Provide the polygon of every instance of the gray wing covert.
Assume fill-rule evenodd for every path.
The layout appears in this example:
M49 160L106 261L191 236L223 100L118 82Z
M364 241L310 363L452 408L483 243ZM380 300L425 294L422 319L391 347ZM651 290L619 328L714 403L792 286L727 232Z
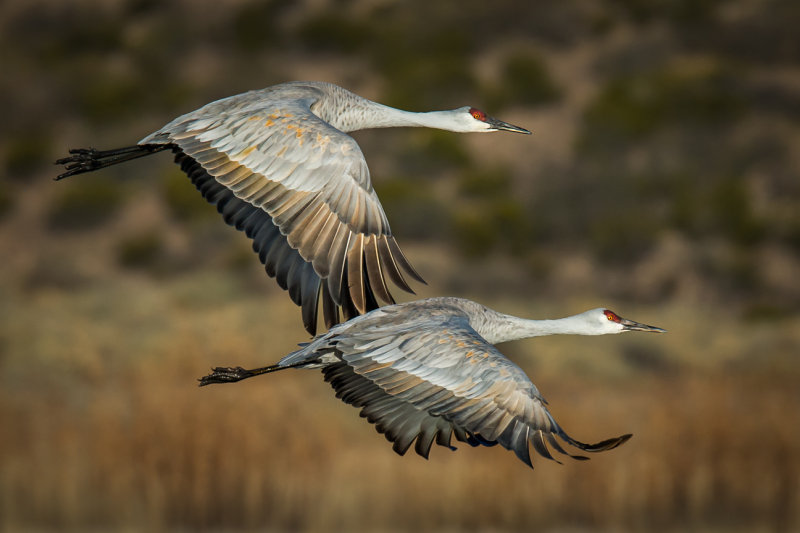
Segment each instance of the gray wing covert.
M500 445L514 452L522 461L531 466L529 443L542 456L553 459L545 442L561 453L577 458L585 457L568 454L554 437L586 451L599 451L612 448L628 439L623 437L591 445L576 441L567 435L553 419L537 389L521 370L475 332L464 317L455 317L441 323L429 322L404 328L403 334L392 334L392 326L370 328L368 332L348 336L337 341L335 346L343 362L324 368L326 380L330 382L342 400L362 409L361 414L392 442L394 450L402 455L416 439L416 452L426 458L434 439L438 444L449 446L450 436L454 431L457 439L476 445Z
M342 307L346 318L378 306L378 300L394 303L387 284L387 278L403 289L411 292L402 272L422 280L402 254L391 233L387 219L372 187L366 162L357 144L352 138L327 124L310 112L311 99L272 100L266 107L236 105L237 100L231 99L227 106L223 100L209 111L199 111L179 118L139 143L168 142L178 147L177 160L209 201L229 204L218 208L229 223L247 232L271 276L283 271L284 285L295 287L292 299L302 305L306 328L314 334L319 292L322 288L326 322L329 327L338 321L338 307ZM312 268L303 267L301 260L310 264Z

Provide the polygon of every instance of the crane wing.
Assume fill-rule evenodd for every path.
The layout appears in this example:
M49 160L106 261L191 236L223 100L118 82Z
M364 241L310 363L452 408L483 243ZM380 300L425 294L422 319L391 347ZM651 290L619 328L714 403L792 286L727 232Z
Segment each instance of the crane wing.
M403 321L401 326L389 317L384 324L373 324L356 332L350 327L342 337L331 336L327 345L342 361L323 368L325 376L342 400L361 409L361 416L365 417L393 443L393 449L402 456L414 442L416 452L426 458L434 441L448 447L451 435L472 445L503 445L531 467L529 444L542 456L553 459L546 443L560 453L582 460L586 457L567 453L554 437L585 451L593 452L611 449L626 441L629 435L590 445L574 440L555 422L539 392L523 371L482 338L470 325L467 318L460 316L437 320L425 316L417 320Z
M210 202L215 203L228 223L246 231L267 270L303 309L304 324L308 332L315 333L319 295L321 289L326 324L330 327L339 321L339 306L346 319L379 306L378 300L393 304L386 278L402 289L412 292L402 272L422 281L403 255L391 233L387 219L371 183L365 159L354 139L329 125L310 111L314 98L270 100L266 103L242 105L254 99L247 94L219 101L179 118L141 141L139 145L170 144L176 147L176 160Z

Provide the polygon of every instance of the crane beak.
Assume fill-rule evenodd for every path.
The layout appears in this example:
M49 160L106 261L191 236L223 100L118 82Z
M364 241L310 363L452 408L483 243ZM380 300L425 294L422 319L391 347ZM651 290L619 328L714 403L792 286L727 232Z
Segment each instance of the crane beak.
M528 134L532 134L529 130L504 122L499 120L492 117L487 117L486 123L489 124L491 129L488 131L508 131L517 133Z
M664 333L667 331L661 328L640 323L631 320L625 319L621 319L620 323L623 327L623 331L641 331L659 333Z

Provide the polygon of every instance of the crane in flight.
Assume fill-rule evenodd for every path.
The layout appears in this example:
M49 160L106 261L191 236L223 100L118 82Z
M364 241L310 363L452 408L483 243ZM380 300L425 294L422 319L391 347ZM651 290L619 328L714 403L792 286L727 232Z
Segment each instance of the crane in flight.
M529 444L542 456L555 460L546 443L559 453L578 459L588 458L567 452L554 437L585 452L597 452L615 448L629 439L629 434L592 444L585 444L570 437L555 421L538 390L523 371L495 348L496 343L538 336L557 334L599 335L633 331L662 332L666 330L622 318L608 309L598 308L570 317L553 320L529 320L497 312L471 300L447 297L437 297L382 307L335 326L271 366L247 370L241 367L218 367L200 380L200 385L235 382L258 375L290 368L320 368L341 400L361 409L361 414L392 442L394 451L402 456L414 442L415 451L427 459L432 443L451 448L451 437L474 446L500 444L532 467Z
M424 283L398 246L373 186L364 156L355 140L346 133L362 129L408 126L428 127L459 132L487 132L506 131L529 134L527 130L487 116L483 111L471 107L419 113L400 110L373 102L335 85L322 82L290 82L218 100L179 117L132 146L111 150L75 149L55 163L67 166L57 180L167 150L174 152L176 161L208 202L215 204L225 222L246 233L266 270L300 307L304 326L311 335L316 333L319 303L322 299L324 320L328 329L340 321L340 310L345 320L379 307L378 301L394 303L387 281L413 294L403 274Z

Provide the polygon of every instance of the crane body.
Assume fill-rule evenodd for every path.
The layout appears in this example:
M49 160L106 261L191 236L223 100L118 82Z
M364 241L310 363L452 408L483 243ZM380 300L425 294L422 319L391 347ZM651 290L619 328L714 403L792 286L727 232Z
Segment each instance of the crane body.
M458 132L529 131L488 116L482 111L470 107L421 113L402 111L371 101L335 85L322 82L290 82L215 101L179 117L141 140L137 145L112 150L80 149L70 150L71 155L55 162L67 166L58 179L89 172L168 149L207 201L215 205L227 223L246 233L266 270L302 309L304 327L315 335L320 299L327 328L340 321L340 312L346 320L380 306L379 302L395 303L389 289L390 283L413 294L405 276L424 283L398 246L371 181L367 163L356 141L346 133L362 129L406 126L438 128Z
M659 328L623 319L611 311L599 308L559 320L530 320L500 313L473 301L459 298L439 297L385 306L335 326L271 366L249 370L239 367L218 367L200 380L200 385L235 382L259 375L289 368L319 368L343 401L361 409L361 414L392 442L394 451L402 455L414 444L416 453L427 458L433 442L450 448L451 437L474 446L499 444L515 453L523 461L531 467L529 444L542 456L554 460L547 444L558 452L579 459L586 457L566 452L555 437L583 451L596 452L615 448L630 438L630 434L587 445L570 437L554 420L537 388L520 368L500 353L493 344L517 339L556 334L602 335L633 331L664 332Z

